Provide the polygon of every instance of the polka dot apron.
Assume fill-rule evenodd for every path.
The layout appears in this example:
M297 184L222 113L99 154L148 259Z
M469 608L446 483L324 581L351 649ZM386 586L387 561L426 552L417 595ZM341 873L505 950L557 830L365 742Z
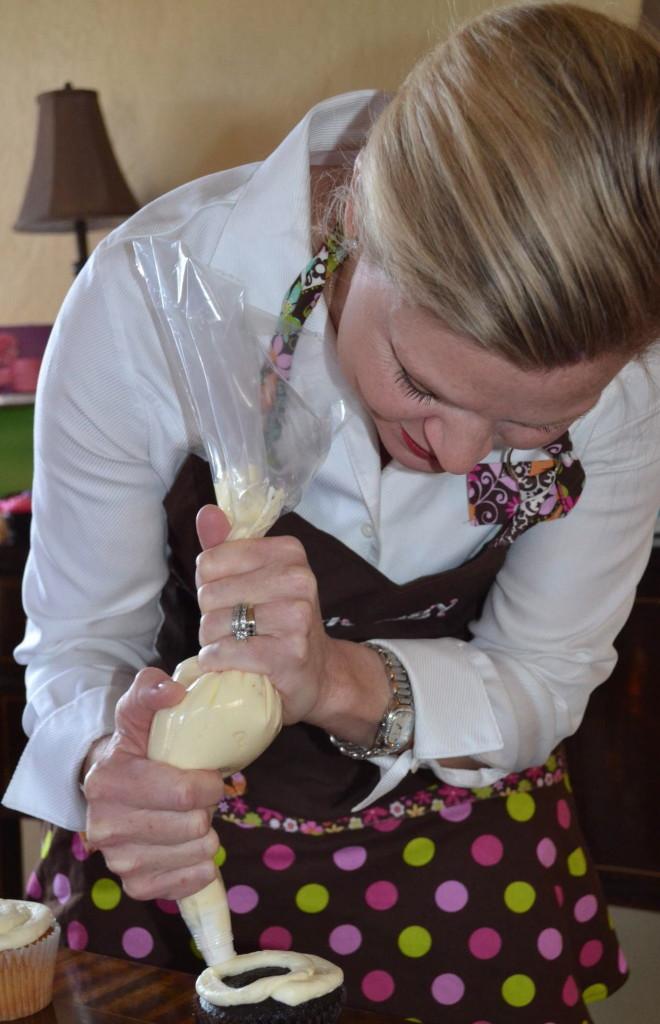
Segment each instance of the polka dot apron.
M349 1005L433 1024L584 1024L591 1021L588 1004L606 997L624 982L627 970L578 824L562 750L545 762L479 790L445 785L424 769L407 776L393 791L357 814L351 810L379 781L377 767L341 756L320 729L301 724L285 728L269 749L243 773L231 777L214 822L222 843L217 857L228 892L237 952L269 947L313 952L336 961L345 972ZM462 567L397 585L339 541L290 512L270 532L299 537L317 578L325 627L332 636L359 641L371 638L469 637L468 624L478 613L512 542L527 528L570 512L582 489L583 474L566 436L547 448L547 461L478 465L468 476L467 499L471 521L500 523L495 539ZM28 894L53 906L69 946L197 973L202 965L174 902L136 902L127 896L99 853L89 854L80 835L46 826L40 863L28 882ZM196 510L214 498L207 465L192 455L184 464L165 502L169 525L170 577L161 598L165 617L158 645L167 670L196 650L199 615L194 582ZM343 253L330 243L314 258L286 296L281 329L273 343L273 364L286 374L299 330Z

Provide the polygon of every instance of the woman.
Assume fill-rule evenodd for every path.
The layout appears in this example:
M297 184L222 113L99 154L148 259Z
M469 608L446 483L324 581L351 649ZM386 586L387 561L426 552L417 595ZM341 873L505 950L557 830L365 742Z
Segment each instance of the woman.
M369 92L339 97L316 107L267 161L188 185L148 207L102 244L64 305L48 351L38 402L34 529L25 592L30 625L17 657L28 665L27 748L5 802L56 824L31 891L57 904L70 945L197 970L174 901L207 883L215 855L228 888L237 948L291 947L335 958L346 972L350 1004L430 1021L501 1020L583 1022L590 1002L618 988L627 974L576 821L559 742L580 723L589 694L614 666L613 640L626 618L648 555L660 494L660 372L652 346L658 330L657 45L603 17L568 5L540 5L490 13L457 33L416 67L391 103ZM243 281L250 304L276 312L324 333L358 403L294 514L283 517L267 538L223 545L228 525L211 501L209 467L188 456L197 443L183 417L131 256L130 239L146 233L183 240L197 258ZM158 652L167 671L197 648L202 666L265 671L281 693L287 727L257 763L223 787L213 772L182 772L144 759L153 711L180 701L182 689L154 664ZM294 332L274 339L273 358L283 366L296 359ZM257 634L242 642L234 618L252 608ZM193 521L199 507L197 575ZM333 232L340 195L343 233Z

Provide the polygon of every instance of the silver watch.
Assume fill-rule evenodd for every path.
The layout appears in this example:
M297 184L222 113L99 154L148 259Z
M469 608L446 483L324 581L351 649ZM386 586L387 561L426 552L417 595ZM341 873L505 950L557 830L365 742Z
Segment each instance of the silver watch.
M376 650L383 660L388 673L392 690L391 699L378 727L373 744L368 748L357 744L344 741L333 735L329 736L331 742L338 748L341 753L352 758L362 760L375 756L400 753L409 746L413 736L415 716L413 696L408 674L404 666L394 654L375 643L367 640L366 645Z

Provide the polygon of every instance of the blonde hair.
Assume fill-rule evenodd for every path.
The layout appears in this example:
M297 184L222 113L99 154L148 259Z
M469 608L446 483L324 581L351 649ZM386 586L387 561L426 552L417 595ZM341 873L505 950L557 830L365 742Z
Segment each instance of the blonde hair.
M369 133L350 195L358 252L399 287L404 298L433 312L451 331L465 335L523 368L550 368L615 351L635 356L657 338L660 321L658 143L660 80L658 41L578 6L546 3L491 11L460 30L419 62Z

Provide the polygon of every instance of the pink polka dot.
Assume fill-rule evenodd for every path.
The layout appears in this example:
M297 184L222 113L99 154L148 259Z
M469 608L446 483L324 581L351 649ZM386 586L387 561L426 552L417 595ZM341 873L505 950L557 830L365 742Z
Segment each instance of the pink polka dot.
M557 851L556 846L552 839L546 837L540 840L536 849L537 857L542 866L548 868L554 864L557 856Z
M26 886L26 895L33 900L40 900L43 894L42 886L34 871L29 874Z
M623 950L619 947L617 960L618 962L618 968L620 973L624 974L628 973L628 964Z
M445 882L438 886L435 892L435 902L440 909L450 913L460 911L465 906L468 901L468 891L462 883L454 880L450 880Z
M361 989L364 996L368 999L374 1002L383 1002L390 998L396 988L392 977L388 972L380 970L373 970L365 975L362 980Z
M373 828L380 832L389 832L393 831L399 827L403 819L391 817L390 818L378 819L373 822Z
M574 915L576 920L581 923L587 922L593 918L597 912L598 906L597 898L593 895L589 894L578 899L575 904L574 911Z
M342 955L347 955L356 951L362 945L362 935L359 929L353 925L346 924L335 927L329 937L329 944L331 949L336 953Z
M571 822L571 814L569 806L565 799L561 798L557 803L556 811L557 815L557 819L560 826L565 829L569 829Z
M473 859L482 866L492 866L498 863L502 859L503 853L503 847L502 843L496 836L488 834L483 834L472 842L471 851Z
M459 976L451 973L446 973L436 977L432 983L431 990L434 999L442 1005L453 1005L459 1002L463 997L465 990L465 985Z
M74 920L69 922L66 933L66 938L68 947L74 950L81 951L87 947L89 939L87 930L82 923Z
M263 854L263 861L267 868L276 871L280 871L288 869L295 862L295 853L289 846L282 844L273 844L266 849Z
M554 885L554 893L555 897L558 907L563 907L565 898L564 893L563 887L560 885Z
M469 818L472 812L472 803L469 801L462 801L455 804L443 807L440 811L440 815L444 820L456 823L462 822Z
M153 949L154 943L152 936L149 931L141 927L131 927L124 932L122 938L122 947L127 955L133 958L141 959L149 955Z
M366 849L362 846L350 846L337 850L333 855L333 859L336 866L340 869L346 871L352 871L358 869L363 866L367 858L367 854Z
M174 915L179 913L179 908L176 901L163 899L157 899L155 902L157 907L163 912L169 914Z
M230 888L227 892L227 899L231 911L236 913L243 914L252 911L257 905L259 901L259 895L253 887L246 885L238 884Z
M562 999L565 1004L570 1007L574 1006L577 1002L579 998L579 991L575 979L571 976L569 976L564 985L562 991Z
M603 943L599 940L594 939L586 942L582 947L580 951L579 958L580 964L584 967L592 967L600 961L603 955L604 950Z
M279 926L270 926L262 931L259 940L260 947L263 949L284 950L291 950L293 942L292 934L287 928Z
M54 877L53 882L53 892L59 903L63 905L67 903L71 895L71 888L69 880L67 876L61 873L57 873Z
M83 839L79 832L75 832L73 835L71 845L71 851L74 858L79 861L83 861L87 859L90 854L84 843Z
M537 941L537 947L540 954L545 960L553 960L561 955L563 948L563 939L561 934L556 928L546 928L540 932Z
M399 895L397 887L392 883L388 881L380 881L370 884L365 892L365 899L368 906L375 910L388 910L397 903Z
M482 960L492 959L500 952L502 945L502 939L497 931L488 927L482 927L474 931L470 936L468 943L470 951L475 958Z

